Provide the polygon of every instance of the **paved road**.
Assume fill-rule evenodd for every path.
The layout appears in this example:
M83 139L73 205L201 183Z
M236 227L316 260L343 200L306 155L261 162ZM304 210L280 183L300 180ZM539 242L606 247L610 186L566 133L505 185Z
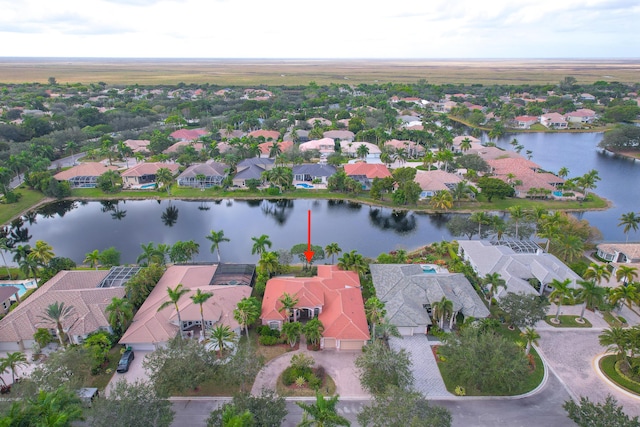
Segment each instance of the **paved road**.
M86 155L82 152L76 154L53 161L49 167L51 170L59 168L68 167L75 165L78 159ZM20 176L12 179L9 185L10 188L15 188L19 185L24 181L24 174L20 174Z
M569 395L555 376L550 375L549 380L541 392L533 396L520 399L479 399L431 400L432 404L443 405L451 411L453 418L453 427L466 427L470 426L485 427L505 426L514 427L542 426L549 427L563 427L575 425L567 418L562 406L563 402L569 399ZM204 426L209 413L221 404L218 400L210 399L173 401L173 408L176 414L172 425L176 427L189 426ZM342 400L338 406L339 413L351 421L354 427L359 426L356 418L363 406L369 404L369 400ZM287 401L288 415L282 427L292 427L298 424L302 418L302 410L292 401Z

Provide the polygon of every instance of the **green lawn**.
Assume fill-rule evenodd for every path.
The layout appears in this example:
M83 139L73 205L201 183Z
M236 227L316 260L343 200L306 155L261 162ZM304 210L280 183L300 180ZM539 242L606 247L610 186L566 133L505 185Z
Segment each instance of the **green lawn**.
M6 224L13 218L18 216L43 200L46 197L40 192L21 187L16 189L15 192L23 195L18 202L10 204L0 204L0 224Z
M513 391L510 395L514 396L530 392L536 388L541 383L544 376L544 365L535 348L531 348L530 352L533 357L535 365L535 369L531 372L521 386L517 389ZM455 394L455 390L456 386L460 385L453 380L451 374L446 368L446 363L439 362L438 365L447 389L450 393ZM521 341L520 332L518 329L510 330L507 327L503 326L496 331L500 334L514 341ZM466 388L466 396L490 396L503 395L490 390L486 390L482 391Z
M121 355L120 351L122 347L119 345L115 345L109 352L109 362L108 367L103 370L101 374L89 377L89 381L84 385L87 387L95 387L100 390L104 390L112 378L115 373L118 363L120 359Z
M609 312L604 312L603 315L604 320L611 326L615 326L619 327L623 326L623 324L619 319Z
M615 369L615 365L617 361L617 355L608 355L599 360L601 361L599 363L600 368L607 378L619 386L628 391L635 394L640 395L640 384L639 384L621 376Z
M572 315L560 315L559 318L560 323L558 324L552 322L551 319L555 319L555 315L550 315L545 318L546 323L552 326L559 328L588 328L592 327L591 323L587 319L583 319L585 323L579 323L575 320L580 316Z

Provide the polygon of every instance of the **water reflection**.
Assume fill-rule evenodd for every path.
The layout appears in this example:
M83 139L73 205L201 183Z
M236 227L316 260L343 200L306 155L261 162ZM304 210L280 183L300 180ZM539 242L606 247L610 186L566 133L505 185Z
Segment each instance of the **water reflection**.
M336 209L359 210L362 208L362 204L355 202L343 200L328 200L327 205L328 209Z
M404 233L409 232L415 229L417 223L414 213L409 211L401 211L391 210L393 211L384 210L380 208L372 207L369 212L370 223L376 227L385 230L390 229L399 233Z
M104 200L106 201L100 201L101 207L102 212L109 212L112 219L117 220L121 220L126 217L127 211L120 209L120 201ZM122 201L123 205L127 201Z
M292 212L294 205L294 201L290 199L279 199L277 200L263 200L260 205L261 209L265 216L269 216L274 218L278 224L283 225L286 223L289 217Z
M165 226L172 227L175 225L178 220L179 211L177 207L170 204L164 211L161 216L162 221Z
M60 217L64 217L65 214L78 207L78 203L76 201L64 200L45 205L37 209L36 213L45 218L52 218L56 216Z

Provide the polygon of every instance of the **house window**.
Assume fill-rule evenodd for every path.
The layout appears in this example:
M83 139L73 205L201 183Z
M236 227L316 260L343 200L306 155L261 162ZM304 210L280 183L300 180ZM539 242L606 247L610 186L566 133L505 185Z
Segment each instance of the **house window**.
M276 321L270 321L269 324L269 328L273 330L277 330L280 329L279 324L280 326L280 323Z

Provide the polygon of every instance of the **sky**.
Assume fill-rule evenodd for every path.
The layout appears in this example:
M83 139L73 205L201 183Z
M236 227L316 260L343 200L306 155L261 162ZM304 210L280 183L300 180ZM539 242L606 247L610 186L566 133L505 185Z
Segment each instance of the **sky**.
M144 58L542 58L640 58L640 0L321 0L0 0L0 57L101 57Z

